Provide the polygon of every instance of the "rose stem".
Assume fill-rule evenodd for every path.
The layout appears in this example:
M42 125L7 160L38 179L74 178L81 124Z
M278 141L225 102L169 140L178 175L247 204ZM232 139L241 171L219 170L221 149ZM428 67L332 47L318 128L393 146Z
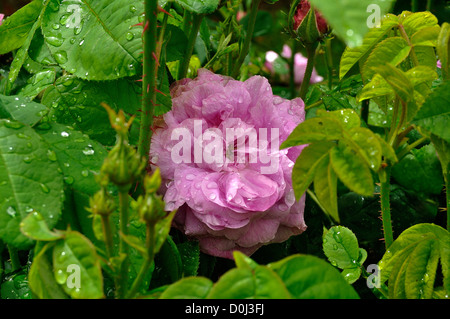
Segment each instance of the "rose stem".
M193 18L192 25L191 29L189 33L188 41L184 58L180 63L178 71L178 80L185 78L187 75L191 57L193 52L198 33L200 28L203 17L203 15L197 14L193 14Z
M147 159L150 147L151 135L151 128L153 121L153 108L156 103L156 80L159 61L156 60L157 32L157 21L158 5L157 0L145 0L145 15L143 39L143 44L144 48L143 59L142 100L141 112L142 110L139 137L138 152L140 156Z
M233 71L231 76L236 79L239 74L241 67L249 51L249 50L253 35L259 6L261 0L253 0L252 2L251 11L249 17L247 30L245 39L241 50L236 64L234 66Z
M306 47L307 51L307 56L308 60L307 65L300 89L300 98L302 98L302 100L305 100L308 90L310 83L311 77L313 70L315 61L316 49L316 45L309 45Z
M390 203L390 181L391 169L389 166L384 169L385 174L384 178L380 178L381 182L380 186L381 186L380 192L381 214L385 244L386 249L392 244L393 240L393 234L391 218Z

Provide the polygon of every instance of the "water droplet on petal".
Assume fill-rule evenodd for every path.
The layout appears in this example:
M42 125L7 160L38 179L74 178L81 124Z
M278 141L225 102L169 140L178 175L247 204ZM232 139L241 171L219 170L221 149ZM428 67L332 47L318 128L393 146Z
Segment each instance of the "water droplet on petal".
M185 178L187 178L185 179L191 181L195 179L195 175L193 174L187 174Z
M216 195L215 193L211 193L209 196L210 201L211 200L215 200L217 196Z

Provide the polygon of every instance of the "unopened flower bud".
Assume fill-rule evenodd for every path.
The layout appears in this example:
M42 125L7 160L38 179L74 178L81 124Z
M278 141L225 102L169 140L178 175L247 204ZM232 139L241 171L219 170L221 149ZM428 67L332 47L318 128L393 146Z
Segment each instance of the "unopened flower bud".
M329 27L326 21L320 13L316 10L312 10L311 5L308 0L300 0L297 4L292 15L291 17L293 21L289 21L292 25L292 30L301 41L306 44L309 44L317 42L323 39L329 31Z
M145 222L151 224L156 224L158 221L166 216L166 212L164 210L164 203L160 196L157 196L153 194L147 194L143 196L139 196L134 204L134 208L138 211L140 218Z
M90 206L88 209L92 214L96 215L100 215L107 216L114 212L116 208L116 205L113 198L108 194L105 188L102 188L102 189L93 195L89 200Z
M155 193L160 188L161 182L161 177L159 168L157 168L153 173L152 175L146 175L144 179L144 186L146 193L150 193L148 194Z

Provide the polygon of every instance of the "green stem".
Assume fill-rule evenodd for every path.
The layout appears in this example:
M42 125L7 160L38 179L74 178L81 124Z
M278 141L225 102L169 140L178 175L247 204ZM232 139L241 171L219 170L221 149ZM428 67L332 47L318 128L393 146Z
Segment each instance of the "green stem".
M139 289L142 285L142 283L152 264L154 260L154 254L155 232L155 225L151 224L147 224L146 246L148 253L142 265L136 278L135 279L131 288L127 295L127 298L134 298L137 293Z
M431 11L433 2L432 0L427 0L427 4L426 9L427 11Z
M328 74L327 73L328 79L328 87L331 91L333 84L333 60L331 44L331 39L326 39L325 48L325 50L326 58L325 58L327 66Z
M157 73L159 61L156 58L157 34L157 18L153 18L157 16L157 0L145 0L145 19L144 24L147 28L144 33L143 38L144 53L143 56L143 66L142 97L141 118L139 135L138 154L147 160L150 147L151 137L152 132L151 127L153 123L153 117L154 107L156 104L156 95Z
M127 287L128 271L129 260L128 257L128 245L125 241L122 236L120 236L119 247L119 256L124 258L119 271L119 277L118 279L119 287L117 287L117 294L118 298L123 298L125 295ZM120 187L119 190L119 206L120 230L122 234L127 235L128 233L128 208L129 204L128 199L128 194L127 187Z
M21 267L20 258L19 260L18 251L16 248L9 245L7 245L11 263L12 271L15 271L20 269Z
M446 200L447 218L447 229L450 233L450 196L449 185L449 176L450 174L447 174L447 176L445 176L445 182Z
M105 215L101 215L102 229L105 243L106 251L108 259L112 258L113 250L113 238L112 234L110 221L109 216Z
M381 188L380 193L381 213L385 243L386 250L392 244L393 240L393 233L391 217L390 204L390 181L391 169L389 166L384 169L384 177L380 173Z
M261 0L252 0L252 5L249 17L248 25L245 39L241 50L236 64L234 66L232 74L232 78L237 78L240 73L241 67L249 51L254 31L255 24L258 11Z
M398 161L399 161L411 151L411 150L415 148L419 145L427 141L428 139L428 137L422 137L409 145L405 148L397 155Z
M412 9L411 11L413 12L417 12L419 8L419 1L417 0L412 0L412 5L411 3Z
M195 14L194 13L193 18L192 26L190 31L186 48L186 52L184 58L180 63L178 71L178 78L179 80L185 78L187 75L191 57L194 49L195 44L201 24L203 17L203 15L199 15Z
M400 102L399 98L396 96L394 103L393 110L393 116L392 114L391 124L387 140L390 145L392 146L397 135L397 121Z
M307 56L308 60L305 72L304 78L303 78L300 90L300 96L304 101L310 85L311 76L312 74L315 62L316 49L317 45L308 45L307 48Z
M411 52L410 56L412 60L414 66L418 66L419 65L419 61L415 51L414 46L411 41L405 30L403 25L401 24L400 24L398 29L399 29L401 35L411 48Z
M295 74L295 55L297 51L297 44L296 46L297 41L294 40L294 43L292 47L292 52L291 57L289 60L289 82L290 94L292 100L296 97L296 93Z

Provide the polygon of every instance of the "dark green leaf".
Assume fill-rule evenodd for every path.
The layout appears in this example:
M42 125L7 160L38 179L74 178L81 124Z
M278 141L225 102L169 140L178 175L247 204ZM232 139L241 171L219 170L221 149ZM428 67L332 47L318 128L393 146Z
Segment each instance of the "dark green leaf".
M439 160L436 154L436 150L432 144L428 144L419 149L414 149L392 168L392 176L396 179L398 183L406 188L419 193L434 194L440 194L443 185L442 172Z
M36 0L22 7L9 17L4 20L0 27L0 55L4 54L19 48L23 45L28 35L39 15L42 9L42 1Z
M349 285L341 274L333 267L325 261L317 257L309 255L293 255L280 261L267 265L272 269L280 276L293 298L300 299L358 299L359 297L353 287Z
M39 122L42 118L47 112L47 107L42 104L30 101L26 98L19 96L10 96L0 95L0 118L6 118L14 120L32 126Z
M48 146L33 129L18 122L7 120L0 120L0 177L0 238L7 243L20 248L26 248L31 244L32 240L22 234L19 226L21 221L32 211L39 211L50 228L54 227L61 213L63 198L63 187L62 174L58 171L59 166L55 159L50 155Z
M417 113L414 119L414 123L450 143L450 131L448 128L448 123L450 123L450 81L447 81L442 84L430 95Z
M58 162L64 176L65 183L71 187L81 192L92 195L100 188L95 179L95 177L99 172L107 153L106 149L98 142L91 140L87 136L76 130L70 127L56 123L46 123L37 127L36 132L51 146L48 154Z
M218 6L220 1L218 0L174 0L186 9L190 11L191 12L198 14L208 14L212 13L216 10Z
M212 288L207 298L212 299L246 299L250 298L257 299L289 299L290 295L285 285L278 275L272 270L265 266L258 266L254 269L246 268L235 268L222 275Z
M182 279L171 285L161 294L160 299L205 299L209 293L214 283L210 279L203 277L188 277Z
M144 11L142 1L100 0L88 0L73 3L69 1L49 0L43 16L42 29L45 40L53 56L58 64L67 71L82 79L95 80L111 80L123 77L135 75L139 73L141 62L139 56L142 50L141 27L131 27L138 24L138 15Z

